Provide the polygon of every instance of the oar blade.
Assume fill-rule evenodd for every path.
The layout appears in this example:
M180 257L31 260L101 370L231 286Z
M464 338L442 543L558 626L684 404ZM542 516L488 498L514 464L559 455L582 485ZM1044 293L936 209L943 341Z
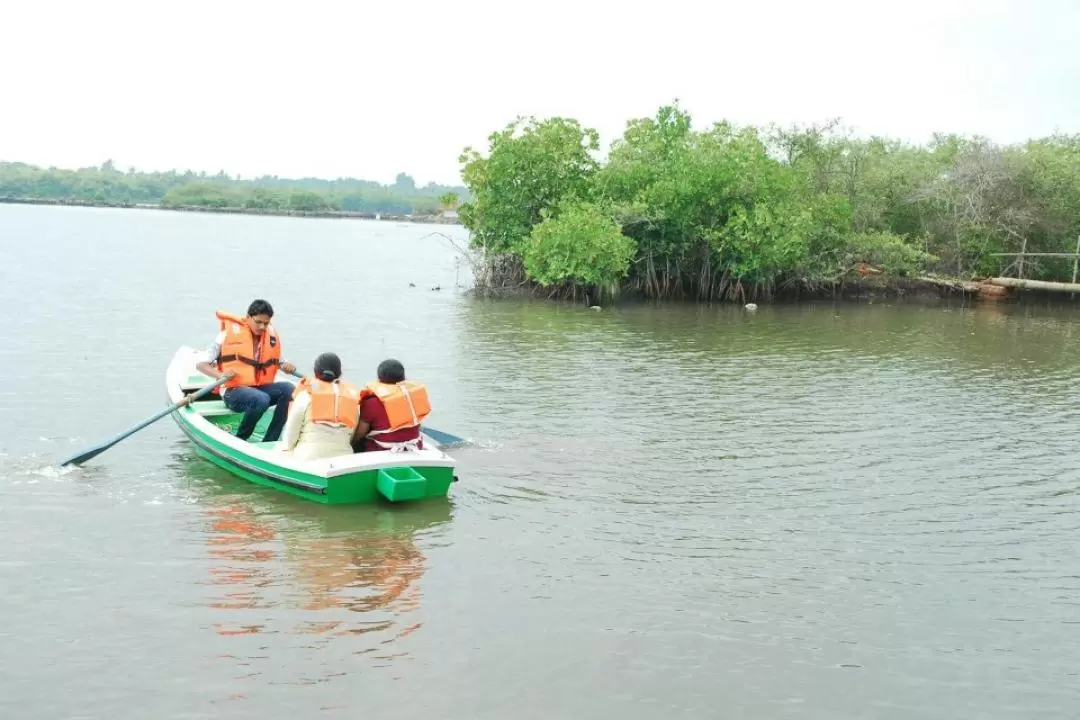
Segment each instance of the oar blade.
M450 433L438 430L429 426L422 426L422 432L429 437L442 446L460 445L468 442L463 438L459 437Z
M61 468L68 465L80 465L95 457L116 443L108 443L82 452L67 459L60 463Z
M69 464L81 464L93 458L117 444L123 440L168 414L179 408L178 403L169 407L109 440L76 455L63 462L60 466L65 466Z

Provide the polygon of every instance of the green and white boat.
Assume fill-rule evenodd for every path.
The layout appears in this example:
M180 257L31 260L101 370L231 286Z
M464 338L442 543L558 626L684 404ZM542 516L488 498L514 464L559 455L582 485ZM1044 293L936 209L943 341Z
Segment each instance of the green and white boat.
M365 452L317 460L298 460L276 450L277 443L261 441L274 411L271 407L263 416L249 440L237 439L234 434L242 415L229 410L216 394L209 393L171 414L199 455L222 468L254 483L326 504L375 503L380 497L396 502L446 496L455 476L455 460L440 450L430 436L423 434L425 448L418 450ZM196 364L204 358L204 351L182 346L175 354L166 372L166 385L169 401L173 404L211 384L213 380L196 369Z

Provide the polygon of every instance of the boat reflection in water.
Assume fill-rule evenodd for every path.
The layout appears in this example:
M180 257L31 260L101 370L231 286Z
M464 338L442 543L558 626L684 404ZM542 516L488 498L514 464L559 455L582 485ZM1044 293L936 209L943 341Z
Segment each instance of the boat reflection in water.
M256 488L197 458L193 453L184 453L178 462L199 505L205 509L194 528L212 560L207 586L214 589L206 604L220 616L211 625L219 637L276 633L323 635L327 638L373 634L370 650L416 631L422 623L403 619L418 609L421 597L418 581L426 569L427 559L417 544L417 535L426 534L451 519L452 505L448 498L434 498L393 508L386 504L337 506L318 505L268 489Z

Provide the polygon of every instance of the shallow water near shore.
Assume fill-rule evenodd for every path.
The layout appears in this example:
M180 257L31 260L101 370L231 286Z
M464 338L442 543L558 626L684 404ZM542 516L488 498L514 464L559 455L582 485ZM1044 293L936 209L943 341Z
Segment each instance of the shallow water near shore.
M460 294L467 279L452 248L428 226L374 222L0 205L0 299L7 310L0 324L0 566L0 715L23 718L498 718L1059 718L1080 714L1080 474L1075 439L1080 313L1067 308L927 302L764 304L753 314L735 306L625 304L595 312L563 303L473 300ZM325 507L253 486L201 461L167 417L76 470L51 464L134 424L164 406L164 369L176 347L210 342L217 307L242 311L254 296L272 301L287 358L304 367L325 349L341 354L347 375L366 381L381 358L395 356L432 389L434 427L468 437L450 499L412 506ZM450 225L436 230L464 242L464 230Z

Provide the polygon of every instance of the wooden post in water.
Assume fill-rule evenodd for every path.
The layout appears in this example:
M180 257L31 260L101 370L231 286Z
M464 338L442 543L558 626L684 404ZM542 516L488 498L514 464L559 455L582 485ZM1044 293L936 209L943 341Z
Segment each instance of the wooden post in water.
M1022 246L1018 261L1018 279L1023 279L1023 275L1024 259L1026 251L1027 240L1026 236L1023 240Z
M1076 248L1074 260L1074 265L1072 279L1072 283L1076 284L1078 272L1078 263L1080 263L1080 235L1078 235Z
M1080 265L1080 234L1077 236L1076 254L1074 257L1074 264L1072 278L1072 283L1076 284L1078 272L1078 265ZM1075 300L1075 293L1070 293L1070 300Z

